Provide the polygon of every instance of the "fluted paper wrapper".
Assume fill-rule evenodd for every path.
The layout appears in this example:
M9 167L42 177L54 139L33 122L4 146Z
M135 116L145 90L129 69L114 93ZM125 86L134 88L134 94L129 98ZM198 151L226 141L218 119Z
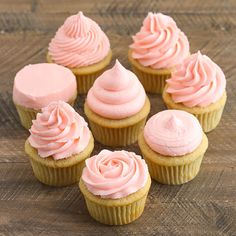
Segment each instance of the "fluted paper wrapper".
M222 116L227 97L226 92L224 92L223 96L216 102L206 107L187 107L185 106L181 103L175 103L172 99L170 95L166 92L167 86L166 86L163 93L163 99L168 109L172 109L183 110L192 114L197 117L201 125L204 132L209 132L216 128L220 121Z
M179 185L187 182L195 178L199 171L202 161L204 154L208 146L208 142L207 138L205 134L203 134L203 138L201 143L197 149L191 153L183 156L178 156L174 157L164 156L155 152L150 148L146 142L142 133L139 137L138 143L143 156L148 166L149 172L152 178L158 182L164 184L175 185Z
M51 157L46 158L42 158L37 154L37 150L33 148L27 140L25 144L25 151L28 155L30 160L35 177L41 182L47 185L54 186L65 186L70 185L74 183L79 182L86 159L90 157L91 152L93 151L94 145L94 141L92 135L91 136L90 141L88 145L85 150L78 154L61 160L55 160Z
M98 196L96 196L89 192L82 179L80 181L79 185L80 189L84 196L89 213L95 220L101 223L111 225L122 225L130 223L140 217L144 210L145 205L148 192L150 188L151 182L150 175L148 178L146 185L141 189L134 193L122 198L118 199L103 199Z
M95 64L84 67L78 68L67 68L69 69L73 72L76 77L77 83L77 89L79 94L86 94L88 91L92 86L94 82L106 69L108 65L109 65L112 58L112 52L110 51L106 57L101 61ZM50 63L54 63L54 62L50 56L51 55L47 54L47 61Z
M95 140L104 145L116 147L114 146L126 146L131 144L137 141L139 133L144 126L148 115L150 111L150 103L147 97L144 107L143 107L141 111L137 114L131 117L120 120L113 120L104 118L96 114L88 107L86 102L84 107L85 113L88 118L90 127L93 133Z
M135 73L142 84L146 92L154 93L158 93L158 94L162 93L164 88L166 84L166 80L171 77L171 70L169 69L153 69L149 67L145 67L140 64L137 60L133 59L131 54L131 50L130 50L128 55L130 63L132 67L133 72Z
M21 123L24 128L29 129L30 129L30 128L32 124L32 120L36 119L36 116L39 111L40 110L36 110L28 108L23 107L19 105L15 104L16 109L18 113L20 120Z

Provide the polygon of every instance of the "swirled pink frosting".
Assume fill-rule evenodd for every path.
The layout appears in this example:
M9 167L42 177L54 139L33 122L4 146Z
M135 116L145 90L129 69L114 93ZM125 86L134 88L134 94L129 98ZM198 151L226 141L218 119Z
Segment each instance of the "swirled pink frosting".
M37 114L36 120L34 120L30 130L30 136L28 140L31 146L37 149L38 153L40 157L45 158L51 156L56 160L67 158L74 154L78 154L84 150L87 146L89 142L90 138L90 132L88 128L87 124L83 118L68 104L60 101L50 103L47 107L42 109L42 113Z
M65 66L73 68L82 67L94 64L101 61L107 56L110 49L110 44L108 39L104 32L101 29L98 24L89 18L84 16L82 12L80 12L76 15L73 15L67 18L63 25L59 28L54 37L51 41L48 48L49 54L52 58L55 63Z
M155 69L170 68L174 67L178 64L185 58L189 55L189 43L187 38L183 32L178 28L174 20L170 17L166 15L159 13L151 13L150 11L144 21L140 31L133 38L133 44L129 46L132 50L132 58L137 59L140 64L146 67L150 67Z
M90 192L95 195L98 195L102 198L108 198L115 199L125 197L130 194L134 193L140 189L145 186L148 176L148 169L144 159L132 152L124 151L116 151L102 150L99 154L92 157L86 160L86 166L83 171L82 175L82 179Z
M87 97L87 103L91 110L103 117L114 119L121 119L132 116L140 111L144 105L146 97L145 91L142 85L134 73L126 69L116 59L116 62L112 69L105 71L101 76L97 78L92 87L89 91Z
M161 112L160 112L150 118L147 122L144 129L144 137L146 142L150 147L154 151L163 155L170 156L179 156L184 155L190 153L196 149L200 145L202 138L203 132L201 126L196 117L191 114L184 111L178 110L166 110Z
M205 107L215 102L220 99L224 92L226 87L226 80L224 74L219 66L214 63L210 58L205 55L202 55L199 50L198 53L192 55L186 59L185 59L183 63L177 67L171 78L167 81L168 87L166 91L171 94L173 100L177 103L182 103L188 107L195 107L193 106Z

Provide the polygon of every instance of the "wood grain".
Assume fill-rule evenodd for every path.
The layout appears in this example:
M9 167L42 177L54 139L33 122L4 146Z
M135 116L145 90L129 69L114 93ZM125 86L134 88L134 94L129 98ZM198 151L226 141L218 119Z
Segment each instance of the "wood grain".
M236 235L236 105L236 82L235 78L236 70L235 62L236 48L236 1L207 0L173 0L161 1L149 0L145 1L137 0L124 1L106 0L93 1L85 0L19 0L0 0L0 144L0 235L171 235ZM163 12L172 16L180 27L187 35L190 41L191 51L195 52L199 49L208 55L221 66L226 75L228 99L222 120L217 129L208 134L210 144L202 165L199 175L190 183L179 186L166 186L153 182L143 216L132 224L120 227L109 227L95 222L88 214L84 200L76 185L63 188L51 188L40 183L34 178L29 161L24 152L23 145L29 133L21 127L12 99L12 87L15 73L26 64L45 61L47 45L57 29L69 15L80 10L98 22L107 34L111 42L114 58L118 58L128 69L127 48L131 41L131 37L140 27L143 19L148 11ZM165 108L160 95L149 95L152 105L151 115ZM79 96L76 103L75 108L83 115L83 104L86 96ZM94 154L107 147L95 143ZM140 153L136 143L126 149Z

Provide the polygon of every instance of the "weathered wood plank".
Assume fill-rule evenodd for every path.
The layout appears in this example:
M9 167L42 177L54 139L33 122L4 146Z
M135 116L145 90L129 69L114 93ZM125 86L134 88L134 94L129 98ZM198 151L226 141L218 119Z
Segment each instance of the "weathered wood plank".
M183 13L185 14L190 13L200 13L205 14L223 12L234 12L236 4L234 0L225 1L217 0L216 1L212 0L204 1L206 0L194 1L183 0L179 1L177 0L171 1L157 1L149 0L145 1L139 0L129 0L131 1L122 0L118 2L109 0L100 0L95 2L93 1L80 0L79 2L75 0L69 0L65 5L63 0L54 0L50 1L44 0L38 0L37 11L40 12L48 12L52 13L57 12L75 12L81 10L93 13L98 13L96 12L107 14L128 14L137 15L144 12L152 11L156 11Z
M104 226L97 223L89 217L83 198L76 185L63 188L52 188L39 183L34 177L29 163L8 163L0 165L0 184L1 188L0 199L0 207L2 212L5 212L4 217L0 219L0 226L9 233L41 233L44 235L56 234L77 233L92 235L110 235L112 232L127 235L141 235L148 232L149 235L160 233L165 233L167 234L183 232L184 235L227 233L229 235L234 232L235 228L234 219L236 216L236 200L234 196L236 189L236 174L235 169L228 167L221 168L220 166L210 165L204 165L198 177L190 183L180 186L174 186L172 187L158 184L153 182L144 214L139 220L127 226L117 228ZM50 222L50 227L46 227L47 233L44 226ZM9 175L9 173L14 173L14 175ZM99 228L99 232L95 230Z
M1 32L28 31L34 31L53 32L58 28L69 15L78 13L76 9L74 12L47 13L43 12L38 13L28 12L0 12L0 28ZM214 14L199 14L195 13L183 14L173 13L166 13L174 18L181 29L187 33L204 34L227 34L236 31L236 24L235 13L227 13L221 12ZM91 13L84 11L85 14L98 22L103 29L107 31L117 32L121 35L129 35L138 31L141 26L142 22L148 11L144 11L140 14L136 15L124 14L117 13L112 15L105 13ZM207 32L203 31L207 30Z

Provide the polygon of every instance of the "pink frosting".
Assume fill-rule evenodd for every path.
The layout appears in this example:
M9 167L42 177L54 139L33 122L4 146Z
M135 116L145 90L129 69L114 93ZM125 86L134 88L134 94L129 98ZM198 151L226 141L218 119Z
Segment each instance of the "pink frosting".
M49 54L52 58L54 62L71 68L80 67L91 65L101 61L107 56L110 49L110 44L108 38L98 25L98 24L89 18L84 16L82 12L80 12L76 15L73 15L67 18L63 25L59 28L54 37L51 41L48 48Z
M153 116L148 120L144 129L144 136L145 140L152 150L163 155L170 156L179 156L184 155L193 151L199 146L202 140L203 131L196 117L191 114L184 111L178 110L167 110L160 112Z
M86 160L86 166L83 171L82 175L82 179L90 192L95 195L98 195L103 198L108 198L115 199L125 197L135 192L144 187L147 181L148 175L148 169L144 159L132 152L124 151L116 151L102 150L99 154L92 157Z
M170 17L160 13L152 13L150 11L144 21L140 31L133 38L133 43L130 47L132 50L132 57L138 60L140 64L146 67L150 67L155 69L170 68L174 67L178 64L185 58L189 55L189 43L187 38L183 32L178 28L174 20Z
M68 69L62 66L54 64L46 63L40 63L42 64L27 65L16 74L14 82L13 93L13 100L16 104L21 105L28 108L39 109L48 105L51 101L61 100L67 102L75 96L77 92L76 79L73 73Z
M45 158L51 156L56 160L67 158L74 154L78 154L84 150L87 146L89 142L90 138L90 132L87 124L83 118L68 104L60 101L50 103L47 107L42 109L42 113L38 113L35 121L34 119L30 132L31 134L28 140L32 147L36 148L40 157Z
M112 69L105 71L101 76L97 78L92 88L88 91L87 101L88 105L94 112L103 117L114 119L120 119L132 116L140 111L144 105L146 97L145 91L142 85L134 73L126 69L116 59L116 62Z
M224 74L218 65L217 65L208 57L201 54L199 50L198 53L192 55L186 59L185 59L183 63L177 67L171 78L167 81L168 85L167 92L171 94L173 100L177 103L182 103L188 107L192 107L196 106L205 107L215 102L220 99L224 92L226 87L226 80Z

